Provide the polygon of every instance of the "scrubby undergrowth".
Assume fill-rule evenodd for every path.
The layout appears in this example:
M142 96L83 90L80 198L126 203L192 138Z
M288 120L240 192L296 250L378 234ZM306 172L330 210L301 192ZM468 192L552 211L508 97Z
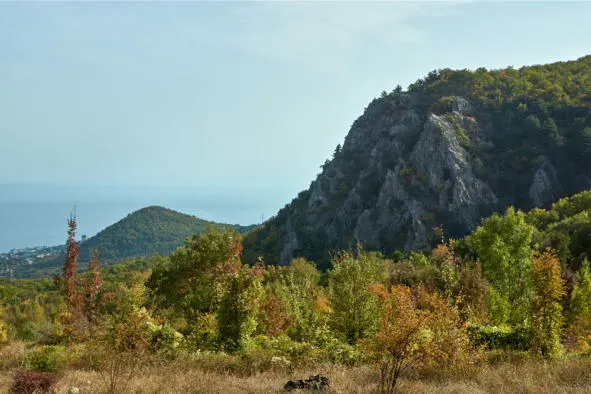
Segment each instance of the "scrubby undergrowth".
M219 370L201 368L184 361L176 361L157 366L144 367L131 381L126 392L133 393L274 393L281 392L284 384L289 379L306 377L318 373L324 374L330 378L332 393L368 393L378 389L379 373L369 366L348 367L336 364L322 364L312 368L280 369L246 375L229 373L223 368ZM407 376L400 380L398 388L400 392L425 393L538 393L542 392L563 393L591 393L591 359L584 358L552 362L533 360L528 360L491 364L471 376L450 376L443 378L436 375L419 377ZM56 386L57 393L66 393L75 386L82 393L99 393L106 392L99 372L84 370L66 370L61 376ZM15 370L0 370L0 392L8 392Z

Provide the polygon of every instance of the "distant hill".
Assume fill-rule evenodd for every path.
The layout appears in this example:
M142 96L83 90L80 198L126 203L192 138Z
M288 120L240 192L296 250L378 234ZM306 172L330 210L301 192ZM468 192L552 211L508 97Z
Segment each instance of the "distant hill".
M79 267L84 269L89 257L89 249L98 249L100 264L113 264L129 258L148 256L156 254L166 255L182 245L186 238L206 230L208 226L216 226L220 228L232 227L243 234L255 226L246 226L223 224L204 220L159 206L150 206L134 212L85 241L80 243ZM21 267L14 274L18 277L39 277L51 275L61 268L64 260L64 254L62 253L55 258L34 264Z

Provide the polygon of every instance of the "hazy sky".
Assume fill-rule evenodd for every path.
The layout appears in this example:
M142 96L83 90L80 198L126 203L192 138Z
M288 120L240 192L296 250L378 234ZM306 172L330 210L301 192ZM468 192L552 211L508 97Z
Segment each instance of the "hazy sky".
M222 194L231 200L247 195L269 201L267 217L306 187L371 99L399 84L405 87L432 69L518 66L573 59L591 53L591 2L378 2L376 3L326 2L208 3L94 2L74 3L0 3L0 183L39 182L74 185L145 186L191 193Z

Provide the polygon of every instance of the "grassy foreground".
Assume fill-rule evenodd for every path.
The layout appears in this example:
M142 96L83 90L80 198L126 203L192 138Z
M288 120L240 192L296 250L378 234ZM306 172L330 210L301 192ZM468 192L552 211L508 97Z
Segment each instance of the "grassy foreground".
M176 360L142 368L130 381L124 392L135 393L274 393L283 392L283 386L287 380L304 378L319 373L329 377L331 386L329 393L371 393L377 391L379 376L376 370L368 365L352 367L335 364L321 364L314 367L289 369L285 368L255 373L229 372L211 365L198 365L184 361ZM469 376L437 376L437 372L431 376L413 377L411 373L403 377L397 387L399 392L418 393L591 393L591 358L574 358L551 362L540 360L500 357ZM69 369L60 373L56 389L56 393L68 393L71 388L75 387L79 389L79 393L106 393L106 385L101 373L87 369ZM0 369L0 393L9 393L14 374L18 369L13 367Z

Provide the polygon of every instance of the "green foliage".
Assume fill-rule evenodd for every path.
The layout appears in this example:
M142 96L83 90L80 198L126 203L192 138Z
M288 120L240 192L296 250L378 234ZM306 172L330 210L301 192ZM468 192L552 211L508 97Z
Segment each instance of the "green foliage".
M421 253L413 251L407 258L397 262L391 263L387 265L388 274L388 278L387 282L389 286L404 285L411 287L421 284L427 284L433 287L440 281L440 272L436 266L431 261L428 257Z
M539 250L549 247L555 250L561 261L562 269L578 270L584 260L591 257L591 191L585 191L555 202L549 210L539 209L531 210L527 215L526 220L537 228L534 237L535 241L539 246Z
M228 277L223 285L223 292L220 301L218 313L218 327L221 345L225 349L233 351L243 348L254 332L257 326L257 322L256 317L262 295L262 276L243 267L240 271Z
M171 308L177 313L183 315L189 324L194 323L199 313L206 313L215 311L220 298L220 287L227 276L237 272L240 267L240 237L236 232L229 230L221 232L211 226L207 232L193 236L185 241L185 246L172 253L168 261L164 261L154 267L146 286L152 290L158 305L163 308Z
M288 331L291 338L298 340L304 340L313 338L317 329L322 324L321 319L315 308L316 301L319 294L318 283L320 279L320 274L312 263L307 262L305 259L300 258L293 260L287 268L279 273L279 297L285 302L286 308L286 313L291 323L291 327Z
M92 364L102 376L106 391L113 394L126 391L129 383L140 367L148 362L153 338L153 323L151 314L143 306L146 300L146 289L142 283L136 283L129 288L121 286L116 299L111 302L111 308L101 321L88 344Z
M370 285L376 283L385 283L385 263L380 253L368 253L360 251L356 257L351 253L345 253L333 260L333 269L329 271L329 298L332 309L331 324L335 331L345 339L348 343L353 344L360 338L366 338L376 332L379 323L380 307L379 301L370 289Z
M524 213L509 207L504 216L495 214L484 220L474 233L467 238L467 244L476 251L482 266L482 272L491 285L497 291L496 304L512 305L508 318L513 323L522 324L527 316L527 308L531 294L531 281L530 274L531 262L534 251L531 246L534 227L526 222ZM491 311L493 319L500 323L506 322L506 316L500 314L496 311Z
M584 261L580 269L576 275L576 281L571 295L570 304L570 308L567 315L567 320L569 324L568 331L569 336L574 337L574 350L578 350L584 352L591 348L591 272L588 261Z
M218 349L218 322L215 314L209 313L203 313L198 316L194 324L190 327L190 331L186 337L187 339L185 343L189 351L195 350L200 351L212 351Z
M7 311L6 320L13 337L21 339L39 341L48 339L52 333L52 321L51 317L47 316L46 310L40 303L38 298L25 300L18 305L11 306Z
M39 372L57 372L65 368L67 363L67 358L66 349L62 346L53 346L43 346L30 353L28 362L33 369Z
M591 273L590 266L588 261L584 261L576 276L576 283L571 295L569 316L571 321L573 321L579 318L587 319L591 324Z
M433 105L431 109L432 112L439 115L440 114L448 113L452 111L453 97L451 96L443 96L438 99Z
M181 344L184 336L178 332L168 324L157 325L152 322L148 322L148 327L151 337L151 351L167 354L175 353L174 352Z
M396 262L385 260L379 252L334 252L333 267L325 276L304 258L296 258L286 267L265 266L261 261L251 268L241 263L241 237L235 231L211 229L190 239L169 257L154 257L129 261L105 269L100 305L96 310L96 325L90 338L73 337L84 354L82 358L105 377L106 391L122 393L138 368L158 360L188 357L204 368L220 368L226 372L254 374L264 371L286 371L296 366L311 367L327 362L351 365L375 361L390 384L399 366L411 365L415 373L453 369L471 369L481 358L480 345L492 352L533 352L552 358L562 351L561 339L570 352L584 354L591 345L591 271L585 258L590 251L586 237L591 207L591 192L584 192L556 202L549 210L535 209L526 214L513 209L489 217L467 239L440 243L430 254L415 251L406 256L398 252ZM11 339L26 339L29 343L12 348L12 343L1 345L10 354L20 354L7 367L26 366L42 371L62 371L66 361L64 347L43 345L63 343L59 321L65 307L54 282L46 280L0 280L0 343L8 332ZM557 244L557 253L535 254L534 249ZM401 359L400 349L407 353Z
M516 350L523 351L527 350L531 347L529 330L524 327L496 326L473 324L468 324L467 329L471 342L477 345L484 345L489 350Z

